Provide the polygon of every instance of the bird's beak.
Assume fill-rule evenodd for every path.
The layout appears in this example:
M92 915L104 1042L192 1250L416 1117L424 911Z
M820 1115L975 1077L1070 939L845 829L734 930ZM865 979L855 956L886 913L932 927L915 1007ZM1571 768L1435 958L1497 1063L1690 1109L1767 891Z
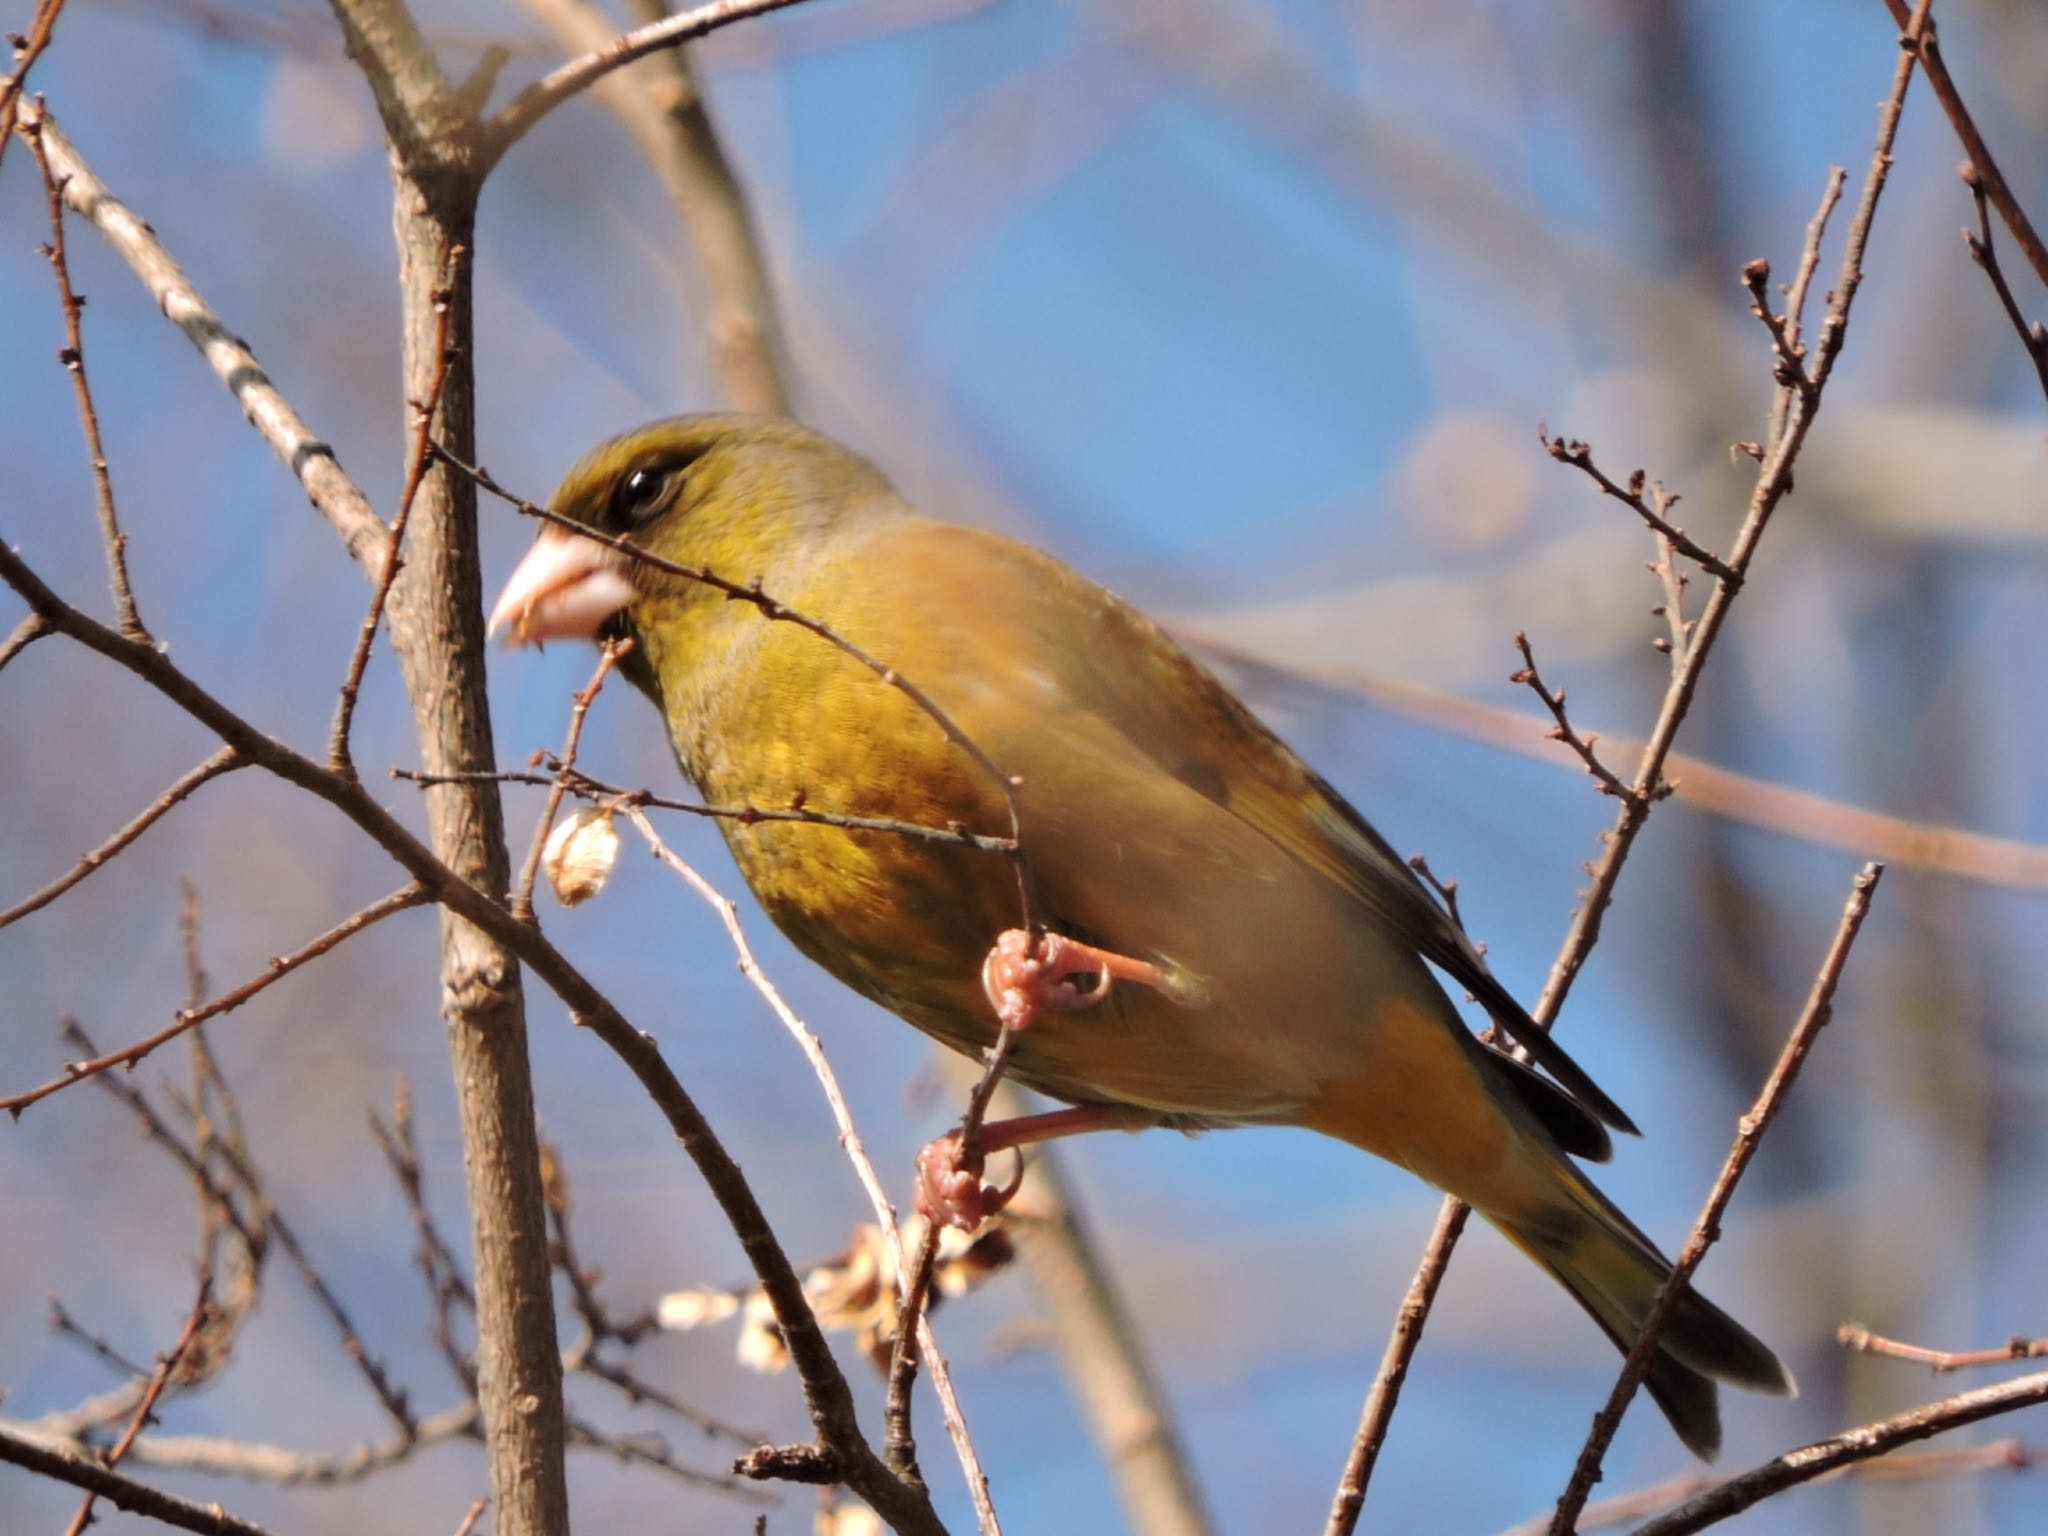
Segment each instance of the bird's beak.
M586 537L551 526L544 530L509 578L489 618L488 632L494 634L504 627L513 645L535 644L551 638L598 638L604 622L637 596L623 571L630 557Z

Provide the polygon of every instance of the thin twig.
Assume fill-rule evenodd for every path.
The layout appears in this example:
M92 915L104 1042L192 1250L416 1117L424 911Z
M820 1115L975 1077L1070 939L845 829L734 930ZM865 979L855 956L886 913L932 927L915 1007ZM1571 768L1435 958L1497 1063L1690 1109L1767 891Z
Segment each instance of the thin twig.
M1840 1433L1783 1454L1727 1480L1637 1529L1633 1536L1689 1536L1744 1511L1779 1492L1884 1455L1901 1446L1995 1416L2048 1401L2048 1370L1938 1400Z
M1547 735L1549 739L1560 742L1577 756L1605 794L1628 800L1636 793L1605 764L1596 753L1597 735L1580 735L1571 724L1565 708L1566 696L1563 689L1552 690L1546 686L1537 668L1531 645L1525 632L1517 631L1514 640L1524 662L1524 667L1511 675L1509 681L1527 686L1547 708L1555 723Z
M100 845L84 855L69 872L0 914L0 928L6 927L57 899L130 845L153 824L207 782L248 764L232 747L223 747L178 779L130 821Z
M423 904L429 899L417 883L412 883L359 911L290 954L272 959L266 972L197 1008L180 1009L168 1027L114 1052L88 1060L67 1063L65 1075L12 1096L0 1097L0 1109L17 1118L31 1105L78 1082L116 1067L132 1067L158 1048L204 1022L242 1005L277 981L385 917Z
M627 31L604 46L560 66L525 89L483 124L478 151L484 173L550 111L608 74L651 53L696 39L733 22L787 8L798 0L714 0L660 22Z
M489 1504L489 1499L486 1494L476 1498L454 1532L454 1536L472 1536Z
M252 425L299 480L312 502L339 534L351 556L374 578L387 552L388 531L368 499L340 467L331 446L316 435L274 385L250 349L207 304L149 226L107 189L60 130L53 116L42 105L21 103L23 127L35 126L67 207L89 220L140 279L161 312L185 333L240 405Z
M1837 1329L1837 1341L1850 1350L1924 1365L1938 1375L1965 1369L2037 1358L2048 1357L2048 1338L2028 1338L2017 1334L2000 1346L1968 1351L1939 1351L1884 1337L1857 1323L1846 1323Z
M1916 53L1932 89L1991 199L2040 280L2048 286L2048 243L2036 232L1996 162L1947 69L1936 30L1923 5L1910 10L1906 0L1884 0L1901 34L1901 46Z
M1675 751L1667 754L1665 781L1674 797L1710 814L1818 846L1875 857L1890 866L1926 869L1958 878L2018 890L2048 890L2048 845L1990 836L1967 829L1893 816L1809 790L1739 772ZM1537 717L1525 711L1468 698L1350 667L1309 666L1270 660L1203 635L1182 632L1183 640L1233 666L1272 674L1359 699L1407 719L1500 749L1581 772L1580 760L1539 731ZM1616 752L1638 755L1644 746L1642 739L1602 730L1600 740Z
M2037 321L2027 321L2010 287L1997 257L1984 182L1974 165L1966 161L1961 168L1962 177L1972 196L1978 226L1976 231L1963 230L1963 239L1971 257L1986 274L2006 315L2035 369L2044 394L2048 397L2048 327Z
M533 893L549 835L569 785L587 713L614 667L634 647L631 639L615 639L604 642L599 661L587 685L572 696L572 704L563 748L557 760L558 766L518 878L511 894L511 911L517 920L533 922Z
M63 184L45 149L39 119L27 125L25 134L36 156L45 191L51 240L43 249L55 277L67 341L57 356L71 377L95 492L96 507L120 631L131 639L152 640L139 615L126 563L126 536L120 531L109 466L86 366L82 328L84 300L73 288L66 251Z
M1825 389L1844 341L1874 214L1890 170L1892 145L1916 55L1903 47L1890 90L1880 110L1878 132L1862 193L1845 242L1840 275L1828 303L1805 392L1781 384L1776 396L1782 424L1760 448L1758 473L1745 517L1726 562L1746 576L1773 513L1791 487L1793 464L1822 405ZM1622 800L1614 827L1604 835L1603 851L1531 1016L1539 1025L1551 1026L1598 940L1619 876L1657 798L1678 731L1687 717L1703 668L1740 587L1718 579L1699 618L1682 664L1676 666L1655 724L1640 756L1631 796ZM1326 1522L1325 1536L1351 1536L1424 1324L1470 1212L1463 1202L1448 1196L1405 1297L1366 1403ZM1832 174L1818 214L1808 229L1800 266L1818 259L1817 253L1838 194ZM1916 20L1924 20L1928 0L1921 0Z
M95 1492L122 1510L136 1513L182 1530L197 1532L205 1536L271 1536L263 1527L227 1513L217 1505L204 1506L143 1484L106 1468L87 1456L31 1439L10 1428L0 1426L0 1461L19 1466L37 1475Z
M146 1423L150 1422L153 1410L187 1350L192 1344L211 1311L210 1285L202 1279L194 1304L172 1348L160 1357L132 1417L118 1440L103 1456L102 1464L110 1470L116 1467L127 1454ZM81 1536L92 1521L98 1491L88 1489L65 1535Z
M564 772L557 759L551 772L496 770L437 775L398 767L389 770L391 777L425 786L447 782L486 781L551 788L559 783L575 796L594 803L630 804L749 825L766 822L805 824L888 834L1008 855L1018 846L1013 838L974 833L957 824L942 827L890 818L862 816L816 811L803 806L712 805L663 797L643 789L631 789L610 784L579 769Z
M1866 1481L1904 1483L2001 1470L2025 1471L2048 1460L2048 1450L2011 1437L1977 1446L1928 1452L1896 1452L1880 1460L1851 1463L1822 1476L1815 1481L1854 1476ZM1589 1503L1577 1522L1576 1532L1583 1533L1641 1519L1727 1483L1731 1477L1695 1471ZM1498 1536L1548 1536L1552 1515L1549 1511L1504 1531Z
M18 104L30 70L49 44L57 19L65 0L38 0L37 8L25 35L15 40L12 73L0 80L0 162L4 162L5 151L14 135Z
M732 409L771 415L791 415L782 325L753 213L710 113L686 47L674 47L650 56L642 69L607 76L596 83L596 94L615 112L662 183L684 233L704 288L700 327L720 393ZM590 52L608 45L614 37L614 24L593 0L525 0L569 52ZM671 18L666 0L633 0L628 14L640 24L657 24Z
M330 734L328 763L335 771L351 777L356 774L350 755L350 727L367 664L395 581L402 567L405 535L422 482L433 459L434 428L453 358L450 344L451 298L458 265L467 257L467 248L457 245L450 249L435 307L437 363L425 399L411 402L416 424L408 471L397 512L388 531L388 546L376 572L372 596L345 669Z
M1681 498L1647 479L1643 470L1634 470L1625 486L1612 480L1594 461L1590 445L1580 440L1549 436L1546 429L1539 429L1539 439L1553 459L1581 470L1606 494L1633 510L1648 526L1703 569L1721 579L1740 582L1740 575L1719 556L1696 542L1669 519L1669 511Z
M956 1395L949 1370L921 1301L914 1310L910 1304L921 1272L928 1287L936 1252L938 1223L927 1221L924 1241L915 1264L906 1255L894 1207L866 1151L822 1043L790 1006L759 964L741 926L735 904L665 845L645 813L629 802L621 811L645 840L656 858L684 879L717 912L735 950L740 969L798 1044L819 1080L839 1131L839 1141L866 1193L896 1268L899 1300L896 1352L902 1353L906 1318L915 1318L914 1338L928 1363L947 1427L985 1529L995 1520L993 1509L988 1506L987 1481Z
M1611 1395L1596 1417L1553 1516L1550 1536L1570 1536L1594 1485L1601 1479L1602 1459L1660 1347L1662 1331L1686 1293L1689 1281L1718 1235L1727 1205L1820 1033L1832 1017L1834 995L1882 874L1882 865L1866 864L1854 879L1840 922L1791 1035L1750 1111L1741 1118L1736 1139L1687 1240L1639 1326Z

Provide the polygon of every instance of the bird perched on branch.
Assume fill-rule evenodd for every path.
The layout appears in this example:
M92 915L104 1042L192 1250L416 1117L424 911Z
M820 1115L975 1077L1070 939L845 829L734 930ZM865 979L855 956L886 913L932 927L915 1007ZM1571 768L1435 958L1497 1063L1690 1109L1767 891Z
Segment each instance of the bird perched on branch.
M624 672L660 706L680 766L712 803L875 818L1007 838L1014 820L1022 859L985 846L801 821L721 823L742 873L769 915L804 952L853 988L955 1049L978 1058L1010 1022L1013 1075L1072 1108L983 1127L976 1146L936 1142L921 1166L920 1201L964 1225L1002 1198L979 1181L982 1153L1088 1129L1273 1124L1307 1127L1392 1161L1469 1203L1555 1278L1626 1349L1671 1266L1571 1162L1609 1156L1609 1128L1635 1132L1632 1122L1505 991L1443 908L1373 828L1153 621L1050 557L1001 536L921 515L861 456L787 420L711 414L657 422L597 447L570 470L551 506L592 537L550 524L508 582L491 620L518 641L630 634ZM1720 1442L1716 1380L1780 1395L1794 1390L1785 1366L1752 1334L1688 1288L1662 1334L1646 1385L1687 1446L1710 1457ZM1529 1064L1484 1045L1467 1030L1431 967L1473 994Z

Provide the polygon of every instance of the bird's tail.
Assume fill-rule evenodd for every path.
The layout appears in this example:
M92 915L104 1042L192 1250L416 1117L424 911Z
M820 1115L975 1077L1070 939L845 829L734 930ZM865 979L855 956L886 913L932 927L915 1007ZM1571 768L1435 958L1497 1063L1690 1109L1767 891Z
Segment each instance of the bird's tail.
M1481 1210L1505 1236L1553 1275L1622 1350L1628 1350L1672 1266L1641 1231L1570 1165L1556 1156L1549 1160L1555 1197L1515 1212ZM1683 1442L1700 1458L1713 1459L1721 1443L1717 1381L1785 1397L1797 1391L1790 1372L1769 1348L1727 1314L1688 1286L1663 1328L1645 1380L1648 1391Z

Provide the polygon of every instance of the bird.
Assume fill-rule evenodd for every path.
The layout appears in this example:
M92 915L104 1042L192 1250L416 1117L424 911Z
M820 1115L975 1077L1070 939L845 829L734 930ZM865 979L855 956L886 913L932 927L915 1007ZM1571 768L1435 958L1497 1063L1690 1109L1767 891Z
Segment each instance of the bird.
M658 706L681 771L714 806L802 811L793 821L729 817L720 822L743 879L793 945L844 983L952 1049L979 1059L1008 1027L1010 1075L1067 1107L985 1126L973 1146L941 1137L920 1160L919 1204L969 1226L1007 1195L980 1185L982 1155L1098 1128L1300 1126L1386 1159L1466 1202L1557 1281L1625 1352L1672 1269L1657 1247L1578 1169L1638 1127L1500 984L1450 913L1376 829L1157 623L1051 556L991 531L922 514L854 450L792 420L728 413L661 419L596 446L572 467L549 503L553 515L506 583L487 625L517 643L631 637L619 670ZM1660 1337L1644 1383L1682 1442L1705 1460L1721 1445L1717 1383L1791 1396L1793 1377L1767 1345L1688 1285ZM1469 993L1525 1059L1481 1041L1465 1023L1438 974ZM851 818L911 824L946 836L840 824Z

